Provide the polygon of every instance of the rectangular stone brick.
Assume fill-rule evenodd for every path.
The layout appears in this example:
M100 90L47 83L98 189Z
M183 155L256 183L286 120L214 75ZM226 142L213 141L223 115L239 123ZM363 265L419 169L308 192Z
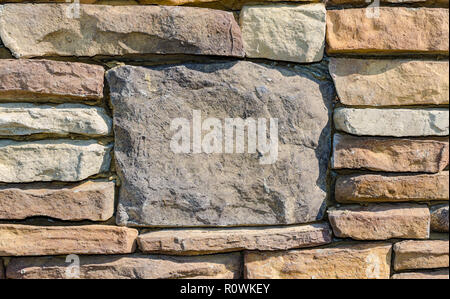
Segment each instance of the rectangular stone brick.
M100 173L109 171L111 158L110 153L112 145L100 145L96 140L74 140L58 139L56 140L24 141L0 140L0 182L21 183L25 182L46 181L79 181Z
M81 220L105 221L111 218L114 212L114 202L115 182L90 181L79 184L63 184L41 183L0 185L0 219L24 219L28 217L43 216L57 219L74 221Z
M86 254L122 254L135 252L135 242L138 234L137 230L129 228L103 225L67 226L37 226L10 224L0 224L0 255L5 256L28 256L51 255Z
M327 50L328 54L345 53L368 54L383 54L387 55L408 53L441 54L449 55L449 39L444 37L449 36L449 14L448 9L440 8L419 8L397 7L378 7L379 16L375 17L371 15L367 16L367 10L363 8L332 10L327 10Z
M241 256L238 252L231 254L226 254L192 257L178 257L159 255L136 255L114 256L80 256L80 278L83 279L231 279L240 278L241 268ZM12 258L7 268L7 278L12 279L62 279L67 278L66 271L68 264L65 260L65 257L40 257L36 258Z
M250 228L208 229L193 229L163 230L150 232L139 236L138 239L139 248L144 252L149 252L182 255L188 255L207 254L217 252L225 252L247 250L257 250L264 251L285 250L295 248L312 247L326 244L331 242L332 238L332 233L330 227L326 223L301 226Z
M358 244L340 245L328 248L274 252L246 252L244 264L245 270L245 278L250 279L362 279L388 279L390 275L391 244L381 243L373 244Z
M98 100L103 98L104 74L104 68L101 66L79 63L54 61L47 60L3 59L0 62L0 101L4 100L11 101L57 101L80 100Z
M355 202L387 202L426 201L449 201L449 171L440 173L431 175L376 175L372 174L362 175L344 175L337 178L335 185L335 200L342 203Z
M412 139L357 137L347 135L335 134L333 148L332 167L335 169L363 169L375 171L396 172L417 172L436 173L442 171L448 166L449 160L449 145L448 138L418 139Z
M329 220L335 236L341 238L351 238L357 240L385 240L393 238L412 239L427 239L430 234L430 213L427 205L409 204L401 204L397 205L389 204L376 204L365 206L353 205L343 206L339 208L331 208L328 212Z
M449 271L448 269L444 269L442 270L430 271L410 272L394 274L391 278L392 279L445 279L449 280Z
M334 81L340 102L345 105L360 106L389 106L412 105L449 105L449 61L398 59L365 59L331 58L329 65L330 73Z
M395 270L423 269L442 268L449 267L449 244L448 240L431 240L427 241L404 241L394 244L394 250L395 254L394 265Z

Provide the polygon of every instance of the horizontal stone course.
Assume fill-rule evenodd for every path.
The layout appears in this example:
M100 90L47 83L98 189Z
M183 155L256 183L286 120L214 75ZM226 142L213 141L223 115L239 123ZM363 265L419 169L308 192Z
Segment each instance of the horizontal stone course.
M357 54L379 54L386 55L411 53L418 54L449 54L449 40L443 37L449 35L449 16L448 9L440 8L421 8L395 7L378 7L379 15L375 17L371 15L367 16L368 11L364 8L359 8L332 10L327 10L327 53L332 54L344 53Z
M449 206L450 205L446 204L445 205L441 205L434 207L431 208L431 227L432 231L439 232L449 232Z
M393 248L395 253L394 266L395 270L422 269L442 268L449 267L449 244L448 240L431 240L427 241L403 241L395 244Z
M103 136L111 134L112 130L112 120L103 108L76 104L63 104L55 106L43 105L38 105L23 103L12 103L8 104L0 104L0 136L29 135L41 133L62 135L75 134L85 135L95 137Z
M103 97L104 75L104 68L101 66L81 63L54 61L47 60L3 59L0 62L0 101L12 101L16 102L23 101L58 101L62 102L72 100L98 100Z
M448 269L445 269L441 270L429 271L411 272L399 273L395 274L390 278L395 279L449 279L449 271Z
M317 4L295 5L278 4L259 6L245 6L240 13L240 24L242 31L245 52L247 57L256 58L265 58L275 60L298 62L316 62L322 60L325 46L326 9L324 4L318 3Z
M121 227L101 225L71 226L37 226L13 224L0 224L0 255L5 256L28 256L51 255L82 254L123 254L135 252L135 241L139 232L134 229Z
M373 174L357 175L347 175L339 176L335 183L335 200L342 203L355 202L394 202L417 201L449 201L449 171L440 173L431 175L377 175Z
M150 6L119 6L97 5L80 5L79 18L74 18L67 14L67 4L18 5L12 4L3 6L0 21L0 36L5 46L10 49L15 57L22 58L44 56L105 56L151 54L187 54L229 56L244 57L240 28L231 12L188 7Z
M0 182L18 183L42 181L63 181L70 182L83 180L89 177L100 173L109 171L111 158L111 145L102 145L94 140L78 140L58 139L57 140L23 141L0 140Z
M347 135L335 134L334 139L332 163L332 168L337 169L363 169L375 171L394 172L415 172L436 173L444 170L449 165L449 145L448 138L421 139L358 137Z
M207 229L196 229L162 230L141 234L138 238L139 247L143 252L150 253L154 252L167 254L186 255L207 254L217 252L225 252L247 250L257 250L264 251L285 250L295 248L311 247L323 245L331 242L332 238L332 233L328 224L314 224L302 226L272 227L251 228Z
M427 205L409 204L401 204L397 205L389 204L372 204L367 206L351 205L328 209L329 220L335 236L341 238L351 238L357 240L385 240L394 238L411 239L427 239L430 234L430 213Z
M345 105L360 106L390 106L413 105L449 105L449 61L398 59L365 59L331 58L329 65L330 73L334 81L340 102ZM381 125L378 121L376 125Z
M362 244L340 245L328 248L274 252L246 252L244 261L245 267L245 278L250 279L355 279L388 279L390 275L391 244L381 243L375 243L373 244Z
M174 257L159 255L137 255L111 256L80 256L80 279L87 279L202 279L231 279L240 278L241 268L241 256L238 252L233 254L225 254L195 257ZM12 279L62 279L67 278L66 275L67 264L64 257L40 257L36 258L12 258L7 268L7 278Z
M114 212L114 198L115 186L114 182L90 181L79 184L58 184L46 183L16 184L0 185L0 219L24 219L29 217L44 216L62 220L70 220L74 221L79 220L106 221L112 217Z

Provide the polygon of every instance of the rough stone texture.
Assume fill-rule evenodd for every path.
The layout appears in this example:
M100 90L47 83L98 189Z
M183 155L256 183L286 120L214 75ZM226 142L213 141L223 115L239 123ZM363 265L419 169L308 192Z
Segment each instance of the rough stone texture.
M403 241L395 244L393 248L395 253L394 266L395 270L422 269L442 268L449 267L449 242L446 240L432 240L428 241Z
M344 53L367 54L396 54L407 53L444 54L449 55L449 40L442 37L449 36L449 9L437 8L379 7L379 17L367 17L365 8L334 10L327 10L327 50L328 54Z
M3 261L4 260L0 259L0 279L5 279L5 271Z
M436 232L449 232L449 206L447 203L446 205L442 205L435 207L434 206L431 210L431 229Z
M0 62L0 100L17 101L28 100L39 101L58 100L62 101L73 100L97 100L103 98L104 76L104 70L101 66L79 63L42 60L26 60L2 59Z
M223 9L240 10L244 5L249 4L263 4L267 5L268 3L277 2L318 2L318 0L314 0L310 1L308 0L286 0L288 1L280 0L138 0L140 4L147 4L170 5L189 5L194 6L209 7L219 9Z
M334 134L334 148L332 162L333 169L366 169L374 171L399 172L417 172L436 173L442 171L448 166L449 160L449 147L448 138L438 138L426 140L420 139L375 138L367 138L357 137L346 135Z
M329 65L330 73L334 81L340 101L344 105L369 106L429 105L449 105L449 61L435 61L413 60L400 59L396 60L363 59L331 58Z
M111 152L111 145L104 146L93 140L78 140L58 139L56 140L24 141L0 140L0 182L11 182L16 183L40 181L79 181L102 172L106 172L110 169Z
M129 228L101 225L71 226L35 226L11 224L0 224L0 255L5 256L24 256L47 255L90 254L122 254L135 252L135 241L138 234L137 230Z
M265 58L275 60L298 62L316 62L322 60L325 46L326 9L324 4L318 2L317 4L297 5L276 4L261 6L245 6L240 13L240 22L246 56L254 58Z
M68 6L64 4L20 5L11 4L3 7L0 20L0 36L5 46L10 49L16 58L57 55L62 56L81 56L143 54L187 54L233 56L243 57L244 53L240 29L232 13L224 11L187 7L149 6L126 6L80 5L80 18L73 18L66 12Z
M216 252L225 252L247 250L252 250L269 251L318 246L330 243L332 239L332 233L328 224L311 224L313 225L299 226L256 228L200 229L165 230L150 232L145 234L141 234L138 238L139 249L144 252L150 252L181 255L187 255L206 254Z
M80 256L80 279L170 279L229 279L240 278L241 268L241 257L239 253L225 254L195 257L173 257L158 255L98 256ZM65 259L56 257L41 257L39 258L16 258L12 259L7 268L7 278L12 279L62 279L66 278L66 269L69 264L65 263Z
M440 108L412 109L373 109L369 108L365 109L349 108L345 108L341 107L334 110L334 123L337 130L343 131L354 135L377 136L411 137L416 136L445 136L449 135L449 110Z
M153 67L148 69L128 66L113 69L106 74L111 88L111 97L114 108L115 144L116 164L121 183L117 222L122 225L145 226L216 226L293 224L310 222L321 219L326 196L327 167L330 150L330 107L334 92L331 82L315 79L307 68L290 68L271 66L242 61L236 62ZM192 121L193 109L202 111L202 121L209 117L216 117L223 123L225 118L278 118L279 143L278 158L265 160L274 164L260 164L270 155L247 154L211 154L199 153L175 154L169 146L174 132L170 131L171 120L182 117Z
M0 104L0 136L28 135L41 133L63 135L74 134L87 135L96 137L110 134L112 130L112 121L103 108L76 104L64 104L56 106L27 104L25 103L11 103L7 104Z
M449 171L437 174L431 175L409 175L405 176L389 175L375 175L371 174L363 175L346 175L338 177L335 184L335 200L342 203L353 202L394 202L417 201L449 201Z
M441 3L445 4L445 2L448 6L449 0L380 0L381 3L396 4L427 4L437 4ZM374 3L374 1L357 0L327 0L327 3L332 4L338 5L341 4L365 4L367 5L371 3Z
M249 279L308 279L312 278L319 279L388 279L390 275L391 245L383 243L376 243L372 244L364 244L342 245L330 248L319 249L299 250L279 252L247 252L245 255L245 277Z
M449 271L448 269L444 269L442 270L431 271L411 272L394 274L391 278L394 279L449 279Z
M64 220L80 220L105 221L111 218L114 212L114 191L115 186L114 182L90 181L79 184L59 184L41 183L10 185L0 186L0 219L24 219L28 217L39 216L44 216Z
M330 224L333 228L334 235L340 238L350 238L358 240L385 240L393 238L414 239L425 239L429 237L430 215L429 209L426 205L408 204L395 205L391 204L378 204L374 205L362 206L356 205L344 206L340 208L332 208L328 211Z

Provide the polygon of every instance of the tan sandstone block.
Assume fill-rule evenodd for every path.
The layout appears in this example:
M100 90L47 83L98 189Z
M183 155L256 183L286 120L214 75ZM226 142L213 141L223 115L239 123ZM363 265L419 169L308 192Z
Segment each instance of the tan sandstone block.
M393 248L395 253L394 266L395 270L422 269L442 268L449 267L449 242L446 240L432 240L428 241L403 241L395 244Z
M449 280L449 271L448 269L444 269L442 270L430 271L410 272L394 274L391 278L392 279L445 279Z
M431 227L432 231L439 232L449 232L449 205L447 204L445 205L441 205L434 207L431 208Z

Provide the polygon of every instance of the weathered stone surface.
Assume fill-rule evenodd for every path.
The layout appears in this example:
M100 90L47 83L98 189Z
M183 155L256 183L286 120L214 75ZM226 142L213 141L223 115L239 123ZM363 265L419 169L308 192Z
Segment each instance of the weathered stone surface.
M132 253L135 249L135 241L138 234L137 230L129 228L101 225L71 226L35 226L11 224L0 224L0 255L5 256L24 256L47 255L84 254L119 254Z
M38 105L23 103L9 103L7 104L0 104L0 135L6 136L21 135L28 135L41 133L62 135L75 134L86 135L96 137L110 134L112 130L112 121L103 108L76 104L64 104L55 106L43 105Z
M4 260L0 259L0 279L5 279L5 271L3 261Z
M334 247L321 249L298 250L278 252L246 252L245 257L245 277L249 279L308 279L312 278L319 279L386 279L390 277L391 244L376 243L374 244L364 244L342 245Z
M404 53L449 54L449 40L443 37L449 35L449 14L448 9L440 8L420 8L394 7L379 7L379 17L366 17L367 8L358 8L327 11L327 50L328 54L343 53L372 54L399 54Z
M188 5L192 6L209 7L211 8L222 9L241 10L242 7L247 4L266 4L276 2L318 2L318 0L314 0L310 1L306 0L289 0L285 1L281 0L138 0L140 4L147 4L170 5Z
M430 213L427 205L409 204L394 205L392 204L376 204L374 205L362 206L356 205L344 206L340 208L332 208L328 211L330 223L333 229L334 235L340 238L351 238L357 240L385 240L393 238L425 239L429 237L430 217Z
M435 61L398 59L398 60L363 59L331 58L329 65L330 73L334 81L340 101L344 105L368 106L424 105L428 104L439 105L449 105L449 61Z
M442 268L449 267L449 242L446 240L431 240L427 241L403 241L395 244L393 248L395 253L394 266L395 270L422 269Z
M12 4L3 6L0 21L0 36L4 44L18 58L55 55L64 56L79 56L145 54L186 54L232 56L242 57L244 54L240 29L232 13L218 10L186 7L150 6L134 6L80 5L80 18L75 18L68 14L66 4L18 5Z
M324 4L320 3L315 4L297 5L278 4L259 6L245 6L240 13L240 23L242 31L245 52L247 57L297 62L316 62L322 60L325 46L326 9Z
M147 68L126 66L113 69L106 74L111 88L111 97L114 108L115 144L116 165L121 182L117 223L136 226L208 226L271 225L305 223L321 219L326 196L326 176L329 151L331 100L334 94L332 83L313 78L306 68L293 68L277 67L243 61L203 64L188 64ZM260 119L278 118L278 141L272 141L273 145L278 144L278 155L274 145L272 154L259 148L261 154L249 153L246 148L243 153L224 153L223 144L217 142L219 148L212 154L204 153L205 146L194 153L175 153L170 146L176 127L170 130L172 119L183 118L190 124L195 110L200 111L202 119L213 117L223 123L225 118ZM212 129L204 125L202 134ZM235 144L232 140L227 146Z
M96 256L80 256L80 279L184 279L227 279L240 278L241 268L241 257L239 253L225 254L195 257L174 257L159 255ZM12 259L7 268L7 278L12 279L62 279L66 278L66 270L68 265L65 261L65 258L53 257L40 257L38 258L16 258Z
M449 232L449 206L447 203L446 205L442 205L435 207L434 206L431 210L431 229L436 232Z
M394 279L449 279L449 270L447 269L442 269L444 270L428 271L414 272L410 272L394 274L391 278Z
M449 0L380 0L381 3L404 4L402 3L409 4L414 4L418 3L423 4L430 4L449 3ZM356 0L327 0L327 3L332 4L365 4L367 5L371 3L374 3L374 1Z
M436 173L445 169L449 162L449 147L448 138L438 138L426 140L417 139L377 138L363 138L346 135L334 134L334 148L332 162L333 169L366 169L374 171L399 172L417 172Z
M138 238L139 249L144 252L149 252L182 255L189 255L206 254L216 252L225 252L247 250L251 250L270 251L319 246L330 243L332 239L332 233L330 227L326 223L301 226L275 227L259 228L199 229L162 230L141 234Z
M109 171L111 157L110 153L111 149L110 145L105 146L98 143L94 140L78 140L58 139L56 140L24 141L0 140L0 182L9 182L16 183L40 181L79 181L99 173Z
M5 59L0 61L0 100L17 101L28 100L39 101L58 100L62 101L73 100L97 100L103 98L104 74L104 70L101 66L79 63L42 60L23 60Z
M43 183L8 185L0 186L0 219L24 219L28 217L39 216L44 216L64 220L81 220L104 221L109 219L113 216L114 210L114 191L115 186L114 182L90 181L79 184L57 184Z
M349 108L342 108L335 109L334 115L334 123L337 130L343 131L354 135L407 137L418 136L445 136L449 135L449 110L441 108L411 109L373 109L369 108L365 109Z
M431 175L409 175L405 176L391 175L375 175L371 174L365 175L349 175L339 176L336 181L335 188L335 200L342 203L353 202L394 202L417 201L449 201L449 171L437 174Z

